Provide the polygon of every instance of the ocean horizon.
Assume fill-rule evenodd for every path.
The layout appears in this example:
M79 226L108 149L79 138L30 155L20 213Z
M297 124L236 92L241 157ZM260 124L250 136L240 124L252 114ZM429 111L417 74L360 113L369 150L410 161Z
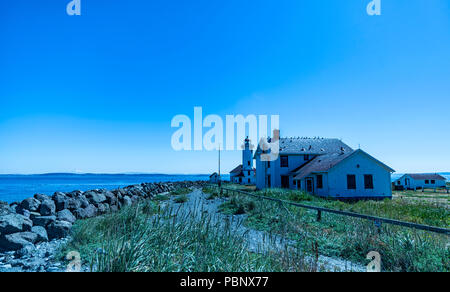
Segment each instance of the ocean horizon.
M31 197L35 194L40 194L51 195L56 192L70 192L75 190L86 191L94 189L106 189L111 190L141 183L164 182L187 181L200 181L209 179L209 174L161 174L155 173L151 174L133 173L102 174L88 173L46 173L44 174L0 174L0 201L11 203L21 201L24 199ZM226 180L226 175L222 178Z

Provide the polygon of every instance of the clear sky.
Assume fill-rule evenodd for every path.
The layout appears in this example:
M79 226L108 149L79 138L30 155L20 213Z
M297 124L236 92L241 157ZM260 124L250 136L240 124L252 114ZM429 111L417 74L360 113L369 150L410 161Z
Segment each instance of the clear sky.
M67 16L65 7L69 0L47 1L13 0L0 3L0 173L89 172L108 172L210 173L216 169L217 152L174 152L170 143L174 129L170 127L171 118L179 113L193 116L193 106L202 106L205 114L280 114L281 136L315 136L340 138L352 147L360 147L399 172L450 171L450 105L450 0L382 0L382 16L367 16L366 7L370 0L134 0L126 1L82 0L82 16ZM240 162L240 152L226 152L223 157L223 171L229 171Z

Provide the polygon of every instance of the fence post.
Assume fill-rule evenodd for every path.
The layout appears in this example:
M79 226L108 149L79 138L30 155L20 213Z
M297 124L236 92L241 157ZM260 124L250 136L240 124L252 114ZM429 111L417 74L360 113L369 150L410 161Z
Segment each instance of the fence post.
M322 217L322 211L320 210L318 210L317 215L317 221L321 221Z
M381 222L377 220L375 220L374 223L376 227L379 234L381 233Z

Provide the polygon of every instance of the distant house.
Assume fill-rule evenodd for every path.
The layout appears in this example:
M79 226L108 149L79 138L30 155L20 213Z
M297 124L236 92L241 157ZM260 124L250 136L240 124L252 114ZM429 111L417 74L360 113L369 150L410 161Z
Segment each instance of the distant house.
M417 190L415 189L434 188L446 188L446 178L438 174L426 173L416 173L414 174L406 174L394 181L395 188L408 189L412 189Z
M210 175L209 180L209 182L215 184L219 182L219 176L217 172L214 172L214 173Z
M253 165L253 150L250 149L250 141L247 136L244 142L242 161L242 164L233 169L230 173L230 182L234 183L246 185L255 184L256 180L256 171Z
M395 171L388 166L361 150L354 150L338 139L308 138L280 138L279 143L280 147L278 159L274 161L261 161L262 151L259 146L255 153L256 165L256 184L258 189L271 188L285 188L303 190L309 193L323 197L350 199L375 199L392 198L391 183L391 173Z

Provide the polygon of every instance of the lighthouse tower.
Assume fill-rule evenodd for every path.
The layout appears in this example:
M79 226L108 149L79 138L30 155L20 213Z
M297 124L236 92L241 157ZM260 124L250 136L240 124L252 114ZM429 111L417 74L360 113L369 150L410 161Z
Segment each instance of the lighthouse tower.
M243 157L243 170L246 171L252 171L253 169L253 152L250 148L250 141L248 137L247 137L244 142Z

